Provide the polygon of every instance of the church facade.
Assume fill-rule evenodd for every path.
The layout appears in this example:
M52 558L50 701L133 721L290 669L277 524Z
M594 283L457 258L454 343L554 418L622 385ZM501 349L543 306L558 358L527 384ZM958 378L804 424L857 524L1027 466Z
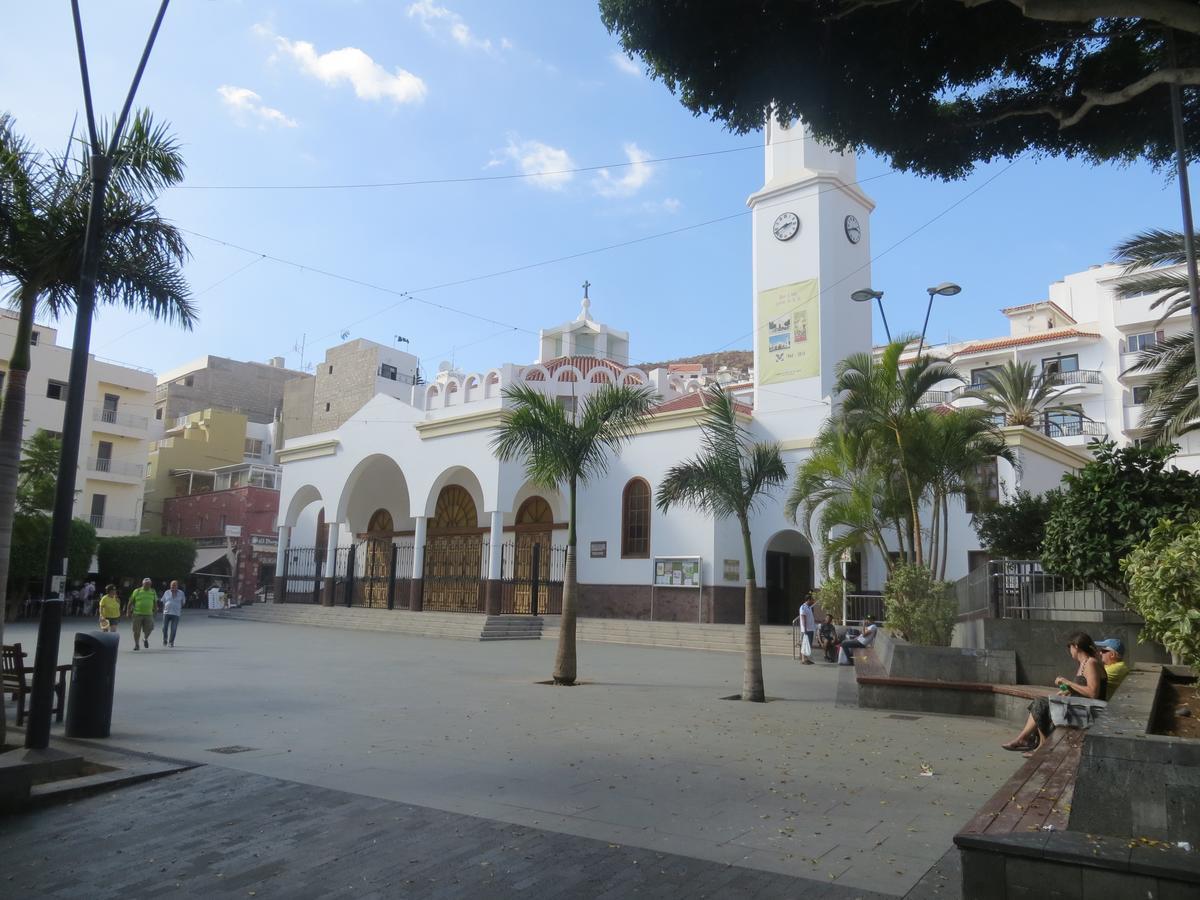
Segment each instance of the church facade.
M565 493L530 484L520 463L498 462L489 448L504 413L506 387L529 384L558 398L569 409L601 384L649 385L661 399L639 433L612 460L606 477L581 487L578 502L579 615L735 623L743 620L744 550L736 522L712 519L682 508L663 515L654 507L654 494L670 466L700 451L701 395L707 376L630 366L630 335L598 321L585 295L578 317L541 333L537 361L464 374L445 367L433 381L378 393L337 429L289 440L279 455L282 471L276 599L426 610L501 613L557 613L567 521ZM857 184L854 159L815 144L799 129L767 125L765 186L752 196L754 368L751 379L726 385L739 402L745 425L757 438L779 442L790 472L802 460L832 409L835 365L848 354L872 350L870 305L850 302L851 291L870 284L870 218L875 205ZM802 599L823 577L820 551L782 511L790 485L760 505L751 523L754 559L766 623L790 624ZM998 462L999 490L1046 490L1087 457L1027 429L1010 429L1020 466ZM978 546L961 503L955 514L948 578L961 578ZM886 566L866 550L851 561L851 579L864 591L880 591Z

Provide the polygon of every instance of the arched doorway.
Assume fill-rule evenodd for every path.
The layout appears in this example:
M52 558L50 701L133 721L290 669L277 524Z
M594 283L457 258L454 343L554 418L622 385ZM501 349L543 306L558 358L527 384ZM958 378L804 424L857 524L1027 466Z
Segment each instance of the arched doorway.
M534 549L537 546L537 579L542 588L539 592L539 612L545 612L548 607L546 591L550 581L551 567L551 548L554 519L553 512L548 502L540 496L534 496L525 500L518 510L515 523L516 539L514 543L515 555L513 566L514 588L512 612L516 614L529 614L533 613L532 594Z
M812 591L813 583L812 549L807 540L796 530L784 530L773 536L766 547L763 583L766 590L766 624L789 625L798 614L800 605Z
M391 514L387 509L379 508L370 516L367 530L359 549L363 556L361 574L356 582L355 605L376 608L386 608L393 547L394 522Z
M483 530L478 525L477 507L470 493L461 485L448 485L439 492L434 515L428 525L425 553L424 589L423 608L430 611L475 612L482 611Z

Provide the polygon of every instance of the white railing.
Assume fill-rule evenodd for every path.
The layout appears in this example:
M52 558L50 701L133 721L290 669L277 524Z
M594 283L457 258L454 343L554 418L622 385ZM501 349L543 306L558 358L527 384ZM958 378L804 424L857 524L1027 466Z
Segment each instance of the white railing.
M132 415L108 409L94 409L93 420L98 422L126 427L139 430L143 430L148 427L149 421L147 417Z
M88 458L87 462L89 470L94 472L119 475L138 478L142 478L144 469L142 465L120 461L105 457Z
M104 530L128 532L136 532L140 529L137 520L112 516L91 514L89 518L90 523L99 530Z

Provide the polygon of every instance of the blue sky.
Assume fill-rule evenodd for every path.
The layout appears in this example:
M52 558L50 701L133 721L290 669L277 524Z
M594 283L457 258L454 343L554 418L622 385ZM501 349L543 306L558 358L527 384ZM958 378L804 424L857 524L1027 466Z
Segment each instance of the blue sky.
M428 370L449 357L466 369L534 358L536 330L575 316L584 278L591 282L595 317L630 332L634 358L648 360L750 345L750 225L743 201L762 184L761 134L738 136L687 112L666 90L618 53L591 0L551 3L540 0L308 0L304 2L177 0L169 10L137 100L171 125L186 149L188 189L168 192L160 208L191 236L188 274L202 318L192 335L109 310L95 322L93 352L161 371L204 352L259 361L280 354L295 368L303 338L309 363L346 333L390 344L402 334ZM1163 174L1142 166L1095 168L1071 161L1023 159L946 214L941 214L1007 165L984 166L967 181L945 184L893 172L864 186L878 203L872 222L873 286L886 291L892 331L920 330L927 285L950 279L964 285L962 295L938 304L929 327L934 340L1004 333L999 308L1044 298L1049 282L1108 258L1114 242L1138 229L1179 223L1177 188ZM5 53L0 55L3 108L16 116L18 128L39 145L61 149L81 99L68 2L5 4ZM82 0L97 111L117 110L157 5L151 0ZM211 186L347 184L506 175L726 150L719 155L556 177L345 190L212 190ZM676 230L680 233L465 284L437 286ZM860 179L889 173L886 163L870 157L859 160ZM228 246L235 245L295 262L283 264ZM325 277L318 268L365 284Z

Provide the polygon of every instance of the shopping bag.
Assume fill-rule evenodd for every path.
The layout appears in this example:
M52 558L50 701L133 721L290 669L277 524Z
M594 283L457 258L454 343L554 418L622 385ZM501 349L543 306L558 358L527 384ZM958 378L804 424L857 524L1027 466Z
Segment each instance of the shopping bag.
M1056 727L1069 727L1085 729L1095 722L1101 712L1107 705L1104 701L1081 697L1069 696L1065 697L1053 696L1049 698L1051 720Z
M802 635L800 652L802 657L807 658L812 656L812 646L810 638L807 632L803 632Z

